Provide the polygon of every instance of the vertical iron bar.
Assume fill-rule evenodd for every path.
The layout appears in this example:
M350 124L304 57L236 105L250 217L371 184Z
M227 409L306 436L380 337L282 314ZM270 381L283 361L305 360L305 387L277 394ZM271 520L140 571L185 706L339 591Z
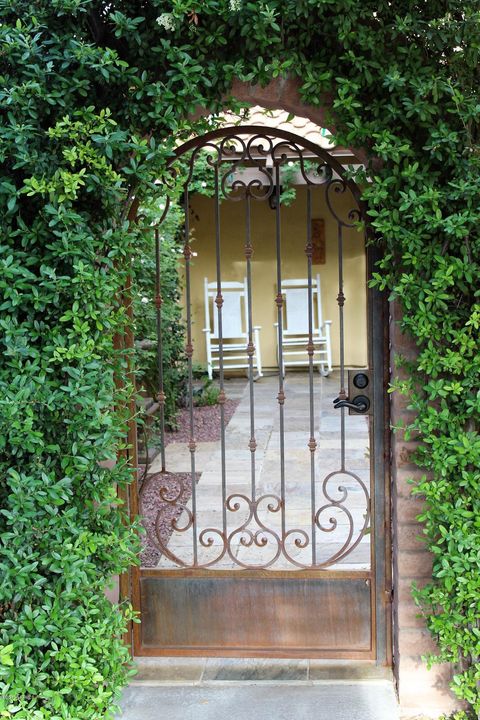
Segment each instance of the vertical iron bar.
M275 162L275 194L276 202L275 206L276 216L276 258L277 280L277 294L276 298L278 331L279 363L279 390L277 398L279 405L280 457L280 485L281 507L282 541L284 541L286 532L285 513L285 450L284 427L284 409L285 397L283 371L283 306L282 283L281 256L281 224L280 201L280 166L278 161Z
M193 367L192 358L193 354L192 331L191 290L191 280L190 263L192 255L189 239L190 230L189 223L189 199L188 184L186 184L184 190L185 233L184 242L185 272L186 296L187 320L187 338L186 351L188 366L188 394L190 429L190 434L189 447L191 459L192 510L193 522L193 564L195 567L198 563L197 524L196 489L195 454L196 446L194 434L195 427L194 418L193 393Z
M221 281L221 256L220 233L220 208L219 185L219 167L216 162L214 172L215 212L215 237L216 259L216 272L217 292L215 300L218 315L219 351L219 381L220 391L219 395L220 415L221 445L221 471L222 493L222 521L224 540L227 536L226 495L226 452L225 429L225 408L224 406L226 398L224 388L223 324L222 311L223 301Z
M157 363L158 385L158 393L157 400L159 404L160 412L160 430L161 452L161 459L162 473L166 473L165 442L165 400L164 385L163 362L162 311L161 283L161 259L159 233L157 226L155 229L155 250L156 272L156 294L155 298L156 314L157 344Z
M342 224L338 221L338 278L339 290L337 298L339 309L340 354L340 386L339 399L346 399L345 380L344 340L344 308L345 298L343 290L344 285L343 276L343 241ZM345 408L341 407L341 471L345 470Z
M316 566L316 526L315 522L316 504L315 469L315 452L317 445L315 438L314 393L314 363L313 322L312 273L312 257L313 249L312 245L311 226L311 219L312 215L311 208L311 187L307 184L307 241L305 250L307 257L308 306L308 341L307 350L309 361L309 412L310 434L308 445L310 452L310 473L311 495L311 531L312 553L312 565Z
M253 320L251 260L253 253L253 248L251 242L251 198L247 190L246 197L246 232L245 251L246 265L247 287L247 298L245 299L247 304L248 338L247 350L248 362L249 386L250 416L250 439L249 446L251 454L251 500L255 503L256 495L256 482L255 465L256 457L255 453L257 447L255 433L254 381L253 356L256 349L253 342Z

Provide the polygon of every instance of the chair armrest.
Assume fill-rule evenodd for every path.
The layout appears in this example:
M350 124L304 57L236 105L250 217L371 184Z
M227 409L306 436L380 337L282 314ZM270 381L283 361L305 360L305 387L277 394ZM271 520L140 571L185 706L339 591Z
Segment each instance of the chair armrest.
M261 330L261 327L263 326L253 326L253 330Z
M332 320L325 320L323 324L328 325L332 325Z
M212 331L208 328L204 328L203 327L202 332L207 333L211 333Z

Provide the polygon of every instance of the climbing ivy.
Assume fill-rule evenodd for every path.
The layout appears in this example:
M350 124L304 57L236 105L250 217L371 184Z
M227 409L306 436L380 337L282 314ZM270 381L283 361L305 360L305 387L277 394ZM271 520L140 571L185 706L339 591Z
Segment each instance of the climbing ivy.
M313 107L329 104L336 142L368 151L372 181L365 191L371 222L385 253L373 281L390 292L404 308L402 328L416 340L420 355L411 365L409 379L396 381L393 390L407 394L416 417L408 430L423 442L416 458L426 473L415 489L426 500L423 518L426 543L433 554L433 579L416 595L439 647L438 660L456 663L455 692L480 712L480 594L479 359L478 355L479 303L479 77L480 17L478 0L254 0L3 0L0 4L0 287L1 291L0 574L1 579L0 680L4 718L103 718L127 676L127 651L118 638L131 612L126 604L110 606L102 593L106 580L134 561L136 537L117 503L114 488L129 481L125 462L106 467L123 443L127 386L117 383L124 370L114 339L127 322L119 298L140 228L132 222L131 204L152 193L174 142L211 127L215 120L198 117L199 106L218 112L236 78L262 84L282 75L299 78L302 100Z
M180 304L181 290L179 271L179 259L183 246L182 230L184 219L183 209L172 200L159 231L162 309L162 325L163 385L166 398L164 409L166 426L170 429L178 427L176 419L178 408L185 403L187 375L185 348L185 331ZM165 212L166 196L155 196L148 204L144 203L140 209L142 221L146 226L143 238L138 233L137 242L132 255L134 335L136 344L135 365L137 390L150 399L158 397L157 333L156 290L156 253L155 244L152 240L152 226L156 226Z

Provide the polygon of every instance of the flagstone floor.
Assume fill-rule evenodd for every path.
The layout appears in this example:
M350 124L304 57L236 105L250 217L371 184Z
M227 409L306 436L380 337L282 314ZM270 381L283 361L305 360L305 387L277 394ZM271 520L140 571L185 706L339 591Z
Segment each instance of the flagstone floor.
M312 419L317 446L313 455L309 449L310 429L310 402L308 373L290 371L285 378L284 420L282 429L278 399L278 375L265 375L254 384L254 409L253 418L256 449L253 454L250 449L252 415L248 382L243 377L225 381L226 397L241 400L226 429L223 450L221 442L198 442L195 453L195 472L200 474L196 487L196 528L198 564L208 564L218 559L212 567L222 569L266 567L283 570L312 565L314 550L316 563L336 569L368 569L370 562L370 534L362 532L368 520L370 477L368 416L345 416L345 467L341 471L341 411L333 408L333 400L339 393L339 371L335 371L327 378L314 374ZM167 550L188 567L194 559L193 526L184 532L173 530ZM191 455L187 443L170 443L166 449L167 472L185 473L191 470ZM177 524L180 529L187 524L193 501L191 497ZM179 565L162 554L157 567L167 568ZM156 474L161 469L157 458L149 470ZM221 539L220 532L229 538L227 548ZM284 473L284 503L280 503ZM312 540L312 516L317 518Z
M167 717L171 720L243 720L254 717L269 720L399 720L399 711L391 671L367 662L272 659L172 658L140 658L137 675L123 693L120 712L116 720L156 720L160 717Z

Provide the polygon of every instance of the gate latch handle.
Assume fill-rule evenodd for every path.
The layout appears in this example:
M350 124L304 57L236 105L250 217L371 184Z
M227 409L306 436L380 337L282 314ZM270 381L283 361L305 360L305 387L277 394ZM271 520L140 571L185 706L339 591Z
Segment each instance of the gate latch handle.
M365 413L369 410L370 406L370 401L368 397L362 395L356 396L351 402L349 399L341 400L337 398L333 401L335 410L344 407L351 409L359 413Z

